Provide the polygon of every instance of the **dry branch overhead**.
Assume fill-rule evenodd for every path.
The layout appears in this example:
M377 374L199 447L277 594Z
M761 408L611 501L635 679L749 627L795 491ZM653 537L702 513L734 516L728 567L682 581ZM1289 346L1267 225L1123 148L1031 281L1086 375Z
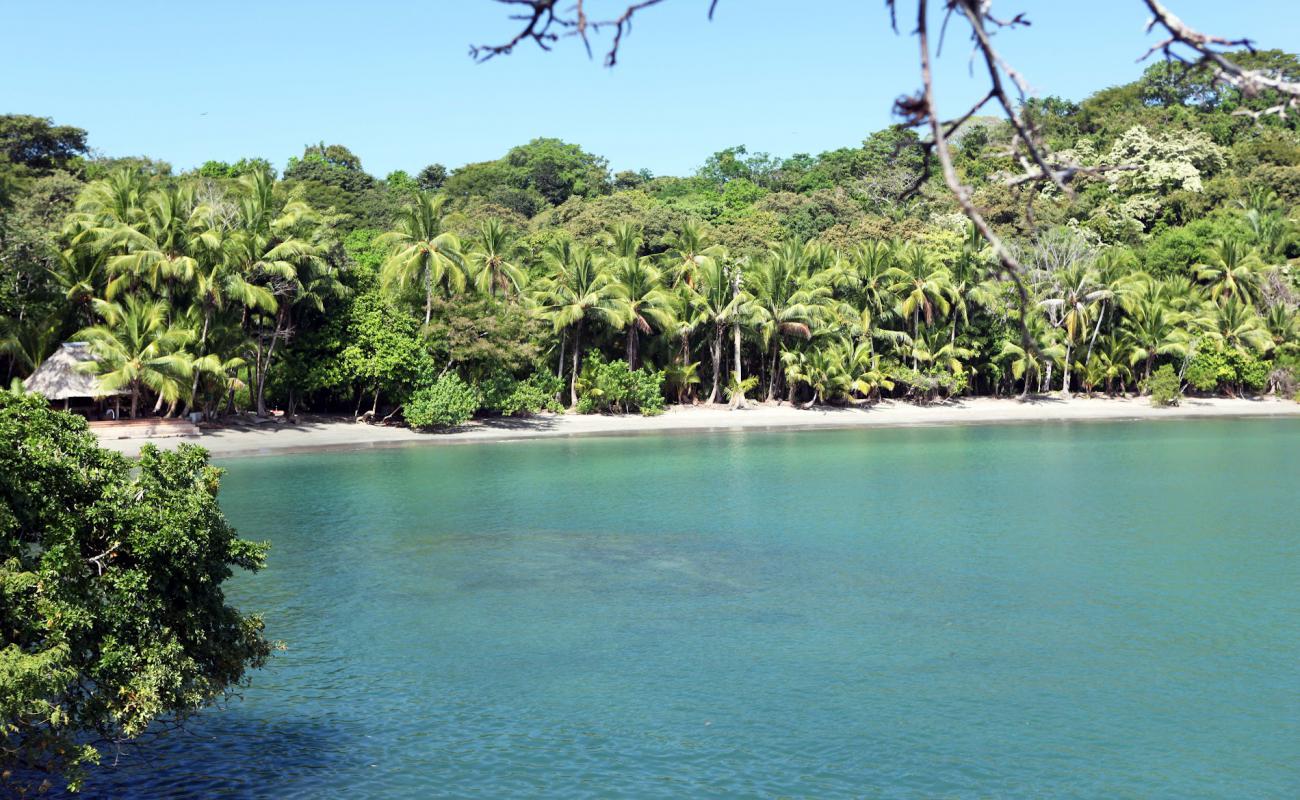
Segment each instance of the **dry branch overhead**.
M1284 119L1289 111L1300 110L1300 82L1289 81L1280 76L1264 70L1245 69L1227 57L1225 50L1244 49L1254 52L1253 42L1247 38L1232 39L1203 33L1190 27L1157 0L1143 0L1153 16L1147 26L1148 32L1160 28L1167 34L1166 38L1156 43L1138 60L1143 61L1159 51L1168 60L1183 63L1190 67L1207 66L1213 70L1216 81L1239 90L1247 97L1256 97L1267 90L1282 95L1274 106L1258 111L1242 109L1235 112L1257 118L1264 115L1276 115Z

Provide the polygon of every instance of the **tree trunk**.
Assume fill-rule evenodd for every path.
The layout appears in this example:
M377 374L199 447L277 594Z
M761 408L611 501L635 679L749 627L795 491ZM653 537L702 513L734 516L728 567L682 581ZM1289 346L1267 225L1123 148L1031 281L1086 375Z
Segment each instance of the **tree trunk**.
M736 386L736 393L733 399L733 408L746 408L746 402L744 394L740 387L742 380L742 369L741 334L739 322L733 320L734 374L734 379Z
M432 274L430 270L426 269L425 274L426 301L425 308L425 318L424 323L427 328L431 320L431 313L433 290Z
M1072 352L1071 344L1067 341L1065 363L1063 370L1063 383L1062 394L1064 398L1068 399L1070 395L1071 370L1070 359Z
M561 331L561 339L559 351L559 356L557 364L556 378L562 378L565 353L565 345L567 341L567 329Z
M260 363L256 382L257 386L257 394L256 403L258 417L268 416L265 401L265 391L266 381L276 345L283 329L286 329L287 310L282 306L281 314L277 318L276 323L266 355L265 361Z
M572 354L572 367L570 379L570 408L576 408L578 402L578 398L576 388L576 380L580 366L581 344L583 321L581 319L576 323L575 332L575 339Z
M1107 310L1106 300L1102 300L1097 322L1089 342L1088 349L1085 358L1085 369L1090 362L1091 354L1093 351L1096 340Z
M719 394L720 374L722 367L722 354L723 326L715 323L715 330L713 340L711 344L711 356L713 368L712 387L707 403L712 404L716 402Z
M771 366L769 373L769 379L766 396L766 402L772 402L775 398L775 394L777 389L779 362L779 342L775 341L773 343Z
M635 321L629 327L626 346L627 358L630 370L635 370L638 368L639 350L639 333Z
M200 339L198 345L199 357L205 355L206 337L208 333L211 316L211 308L205 304L203 324ZM195 370L191 391L188 403L191 409L195 403L200 380L200 372Z

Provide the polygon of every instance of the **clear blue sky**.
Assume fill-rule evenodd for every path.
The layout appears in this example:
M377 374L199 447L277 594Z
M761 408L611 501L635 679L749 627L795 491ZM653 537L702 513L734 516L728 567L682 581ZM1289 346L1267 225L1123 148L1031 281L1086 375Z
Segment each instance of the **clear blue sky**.
M704 19L708 0L675 0L643 12L613 71L587 59L577 42L546 55L524 45L512 56L477 65L467 55L468 44L504 41L514 31L505 6L489 0L182 2L0 0L0 112L36 114L89 129L92 147L108 155L150 155L186 169L206 160L261 156L280 166L309 142L345 143L379 177L398 167L412 172L434 161L450 166L499 157L510 147L538 136L559 136L609 158L613 169L648 168L657 174L690 173L711 152L737 143L783 156L850 145L889 123L892 100L919 87L914 38L892 34L882 0L721 0L714 22ZM1143 32L1146 16L1140 0L998 0L995 9L1027 11L1034 28L999 36L1004 51L1040 92L1078 99L1094 90L1130 80L1142 69L1133 62L1154 39ZM1260 46L1300 50L1300 19L1291 0L1167 0L1184 19L1205 31L1253 37ZM945 52L942 99L953 116L960 102L981 93L967 71L968 46L954 37ZM624 7L626 0L587 0L592 7Z

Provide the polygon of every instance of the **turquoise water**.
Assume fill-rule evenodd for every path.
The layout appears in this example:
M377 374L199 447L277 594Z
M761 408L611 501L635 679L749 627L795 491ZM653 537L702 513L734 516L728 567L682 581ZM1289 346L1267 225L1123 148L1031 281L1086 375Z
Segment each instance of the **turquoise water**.
M242 607L264 611L271 635L288 644L239 701L205 715L189 733L141 746L90 783L90 797L683 797L1296 797L1300 790L1300 421L1244 420L632 437L303 455L229 461L222 503L245 535L274 542L268 570L238 579L231 592Z

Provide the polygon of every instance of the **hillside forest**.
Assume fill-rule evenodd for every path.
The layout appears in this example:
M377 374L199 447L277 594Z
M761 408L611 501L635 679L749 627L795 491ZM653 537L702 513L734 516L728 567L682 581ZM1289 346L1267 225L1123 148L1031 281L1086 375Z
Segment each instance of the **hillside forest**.
M973 117L954 135L958 169L979 205L1026 267L1018 281L1000 275L938 176L927 174L916 133L893 126L837 151L779 157L737 146L708 155L690 176L611 170L604 158L556 138L536 138L491 161L448 168L438 163L377 177L343 144L312 144L280 170L262 157L180 171L151 157L109 157L87 149L87 131L38 116L0 116L0 368L7 384L26 377L65 341L89 342L102 386L121 391L124 415L342 413L427 427L456 424L474 415L513 415L548 410L659 412L669 403L863 404L890 397L930 403L956 397L1144 393L1159 374L1189 393L1295 395L1300 362L1297 206L1300 202L1300 136L1295 119L1234 113L1272 104L1213 83L1203 72L1156 63L1134 80L1076 102L1054 97L1031 101L1024 111L1052 150L1083 165L1122 167L1081 178L1072 201L1050 187L1016 187L1005 121ZM1238 53L1241 62L1300 79L1300 61L1290 53Z

